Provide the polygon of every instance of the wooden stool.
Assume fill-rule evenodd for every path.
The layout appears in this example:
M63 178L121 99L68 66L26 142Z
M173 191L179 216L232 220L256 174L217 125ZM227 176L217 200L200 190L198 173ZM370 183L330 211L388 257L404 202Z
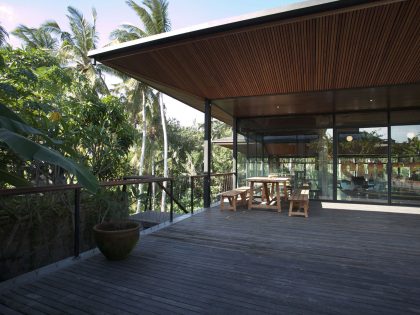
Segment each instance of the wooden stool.
M289 216L296 216L294 215L308 217L309 203L309 189L299 189L292 193L290 197L289 198L290 203L289 210ZM304 211L304 212L299 211L302 207Z

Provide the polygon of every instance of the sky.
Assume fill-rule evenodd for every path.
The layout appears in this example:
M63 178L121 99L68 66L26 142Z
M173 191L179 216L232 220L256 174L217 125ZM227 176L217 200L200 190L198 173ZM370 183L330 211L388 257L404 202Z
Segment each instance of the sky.
M108 44L110 32L122 24L129 24L140 25L139 19L131 8L122 0L70 0L66 1L54 0L8 0L0 2L0 23L9 33L21 24L31 27L37 27L47 20L56 20L62 29L67 29L67 20L66 15L68 6L73 6L83 13L86 18L91 21L91 8L95 8L97 12L97 28L100 38L98 48ZM208 22L279 7L302 1L302 0L209 0L169 0L169 14L172 30L177 30L187 27ZM169 97L163 97L166 105L168 118L175 118L184 126L192 125L194 121L202 123L204 119L203 114ZM20 46L19 41L10 34L9 42L16 47ZM134 0L140 5L141 0Z

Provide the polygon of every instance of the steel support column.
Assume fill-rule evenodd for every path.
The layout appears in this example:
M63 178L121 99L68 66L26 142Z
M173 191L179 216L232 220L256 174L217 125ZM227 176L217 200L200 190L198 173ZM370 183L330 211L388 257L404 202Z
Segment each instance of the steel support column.
M237 175L238 175L237 168L237 158L238 154L237 141L238 137L237 130L237 118L234 118L233 121L232 131L233 137L233 149L232 153L233 161L233 165L232 172L234 173L233 178L232 188L236 188L238 184L238 180Z
M332 190L333 196L333 200L337 202L337 187L338 183L337 179L338 171L337 173L338 163L338 140L339 142L338 135L338 131L336 127L336 115L334 112L333 117L333 192Z
M387 150L387 169L386 167L387 173L387 203L390 205L392 202L392 143L391 124L390 109L390 105L389 86L387 89L387 134L388 140L387 145L388 143Z
M210 100L206 100L205 102L204 137L204 176L205 174L204 181L204 193L203 191L204 199L204 208L210 207L211 201L211 142L211 104Z

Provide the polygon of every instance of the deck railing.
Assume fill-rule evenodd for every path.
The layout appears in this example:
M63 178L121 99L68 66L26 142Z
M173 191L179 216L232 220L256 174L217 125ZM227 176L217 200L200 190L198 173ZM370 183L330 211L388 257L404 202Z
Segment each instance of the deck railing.
M14 269L11 264L20 265L15 260L20 259L29 265L14 271L9 276L4 272L0 272L0 281L18 274L32 270L70 256L78 257L82 251L88 250L94 247L91 230L93 225L97 223L110 212L117 214L131 208L134 212L134 206L139 196L138 184L144 184L149 189L141 197L142 208L153 210L150 206L151 187L154 183L167 193L170 204L169 220L173 221L175 211L182 213L189 213L203 206L203 192L204 174L194 176L184 176L176 179L145 176L128 176L121 180L108 181L100 183L100 192L95 195L90 194L78 184L58 185L4 189L0 189L0 236L2 240L0 270ZM221 191L231 190L232 186L233 173L211 174L211 192L212 202L216 202ZM168 188L163 185L164 181L169 182ZM190 211L187 210L189 202Z
M211 202L213 203L217 201L219 197L221 192L233 189L233 177L235 173L230 172L228 173L219 173L211 174ZM193 214L195 206L194 201L199 201L197 208L202 208L203 197L204 181L206 175L197 175L193 176L190 176L189 180L190 186L190 210Z
M79 246L80 242L80 214L81 192L82 186L78 184L69 184L65 185L57 185L34 187L28 187L9 189L4 189L0 190L0 196L26 195L29 194L40 194L54 192L73 190L74 192L74 256L76 257L80 254L80 250ZM105 187L122 186L123 193L127 190L127 185L143 184L148 183L156 183L169 195L170 201L170 221L173 222L173 202L179 203L173 198L173 179L171 178L144 176L130 176L120 180L102 182L98 185L101 187ZM162 185L163 182L170 182L170 191ZM184 207L184 212L187 212Z
M98 194L94 195L88 194L79 184L56 185L36 187L29 187L0 190L0 230L1 242L0 281L23 272L29 271L54 262L70 256L78 257L80 252L94 247L91 228L95 222L109 214L118 216L129 211L130 204L128 186L151 183L156 183L167 192L170 205L169 221L173 220L174 211L173 188L174 184L172 178L145 177L137 177L99 183L101 188ZM26 262L29 266L19 267L16 258ZM162 182L169 182L169 187L165 189ZM81 214L81 204L84 210ZM114 187L112 190L104 189Z

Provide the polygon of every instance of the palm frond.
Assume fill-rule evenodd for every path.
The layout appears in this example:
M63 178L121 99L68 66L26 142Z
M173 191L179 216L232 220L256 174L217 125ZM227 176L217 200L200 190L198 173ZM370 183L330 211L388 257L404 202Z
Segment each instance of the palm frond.
M26 26L21 24L11 33L19 38L23 43L25 47L55 50L57 47L58 43L57 39L53 38L48 30L43 28L30 28Z
M7 32L4 27L3 28L0 24L0 47L4 46L6 43L6 38L10 37L9 36Z
M56 21L52 20L48 20L41 24L40 28L44 29L44 30L57 35L61 35L62 33L62 31L60 27Z
M157 33L161 33L170 31L171 27L169 18L168 17L168 2L165 0L145 0L145 2L149 3L150 6L148 6L152 15L155 25Z
M111 39L115 39L119 42L124 42L141 38L147 36L147 34L140 28L136 26L128 24L124 24L119 26L119 28L111 32L110 37Z
M24 25L19 25L16 29L12 31L12 34L21 40L24 44L24 45L29 46L31 45L32 41L31 36L32 38L32 29L29 28Z
M125 81L131 78L127 75L119 71L109 67L102 64L97 64L95 67L99 68L102 73L104 73L121 78L121 80Z
M140 6L132 0L127 0L126 2L136 13L145 27L145 33L148 35L152 35L157 34L157 30L155 26L155 24L152 17L146 9ZM145 3L146 1L142 2Z

